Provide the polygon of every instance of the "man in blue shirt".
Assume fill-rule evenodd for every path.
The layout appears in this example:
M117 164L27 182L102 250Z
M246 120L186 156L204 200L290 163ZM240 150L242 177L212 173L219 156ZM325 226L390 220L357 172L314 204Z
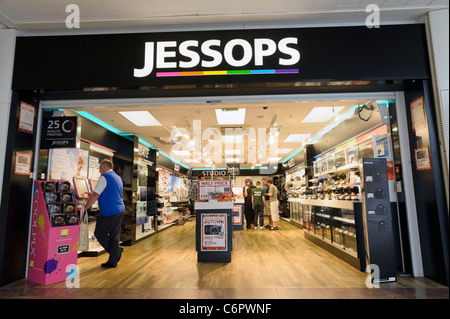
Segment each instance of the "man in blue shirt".
M101 163L99 168L101 175L93 192L85 205L85 210L89 209L98 199L100 214L97 218L94 234L97 240L110 255L108 261L100 266L114 269L122 256L123 247L119 246L121 227L121 223L124 215L125 207L123 201L123 183L120 177L112 170L113 166L112 161L104 159Z

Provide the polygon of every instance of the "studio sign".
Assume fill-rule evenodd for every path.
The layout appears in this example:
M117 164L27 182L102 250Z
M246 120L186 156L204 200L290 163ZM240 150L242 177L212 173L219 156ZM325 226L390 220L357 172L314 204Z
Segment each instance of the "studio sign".
M294 37L286 37L277 42L268 38L255 38L253 42L242 39L233 39L225 43L220 40L216 39L207 40L201 43L196 40L187 40L178 44L177 41L145 42L145 50L144 67L140 69L134 68L134 77L138 78L147 77L156 69L174 69L173 72L156 72L156 77L171 76L196 75L213 75L226 74L227 71L194 72L179 72L198 67L207 68L216 68L224 62L234 69L227 74L278 73L298 73L298 69L262 70L246 70L241 73L236 68L247 66L253 59L253 65L259 68L264 67L264 58L272 56L275 54L284 54L278 58L278 65L281 67L292 66L298 63L300 59L300 53L297 48L298 38ZM242 54L236 54L237 50L242 50Z

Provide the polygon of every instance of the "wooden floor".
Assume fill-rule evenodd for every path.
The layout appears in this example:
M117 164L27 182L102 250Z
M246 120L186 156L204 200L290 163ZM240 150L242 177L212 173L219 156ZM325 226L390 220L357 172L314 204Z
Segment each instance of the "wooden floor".
M173 226L131 247L125 247L122 258L116 269L103 269L99 265L107 260L107 255L79 258L80 280L80 289L66 288L65 282L44 287L23 280L0 288L0 298L109 298L191 299L242 298L246 299L339 298L379 298L383 299L402 298L448 298L448 288L424 278L399 277L396 283L381 284L380 289L368 289L365 284L366 274L347 264L304 238L303 231L285 221L280 221L280 229L276 231L247 229L234 232L232 259L231 263L197 263L197 254L195 248L195 220L193 219L181 226Z

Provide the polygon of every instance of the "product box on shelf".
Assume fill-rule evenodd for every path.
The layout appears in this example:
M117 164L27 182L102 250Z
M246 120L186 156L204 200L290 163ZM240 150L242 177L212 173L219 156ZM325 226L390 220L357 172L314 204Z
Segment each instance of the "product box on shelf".
M47 285L59 282L65 281L69 273L77 264L79 225L79 220L76 208L76 204L74 196L71 191L69 182L41 181L36 181L34 186L33 199L33 205L31 225L29 249L28 280L43 285Z

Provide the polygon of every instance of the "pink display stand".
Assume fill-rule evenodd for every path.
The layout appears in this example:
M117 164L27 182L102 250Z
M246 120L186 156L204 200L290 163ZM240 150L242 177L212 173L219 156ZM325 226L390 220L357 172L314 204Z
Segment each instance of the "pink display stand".
M76 208L76 204L74 196L71 192L69 182L41 181L36 181L34 186L32 215L28 259L28 280L43 285L48 285L59 282L65 281L69 273L77 264L78 247L79 225L79 220Z

